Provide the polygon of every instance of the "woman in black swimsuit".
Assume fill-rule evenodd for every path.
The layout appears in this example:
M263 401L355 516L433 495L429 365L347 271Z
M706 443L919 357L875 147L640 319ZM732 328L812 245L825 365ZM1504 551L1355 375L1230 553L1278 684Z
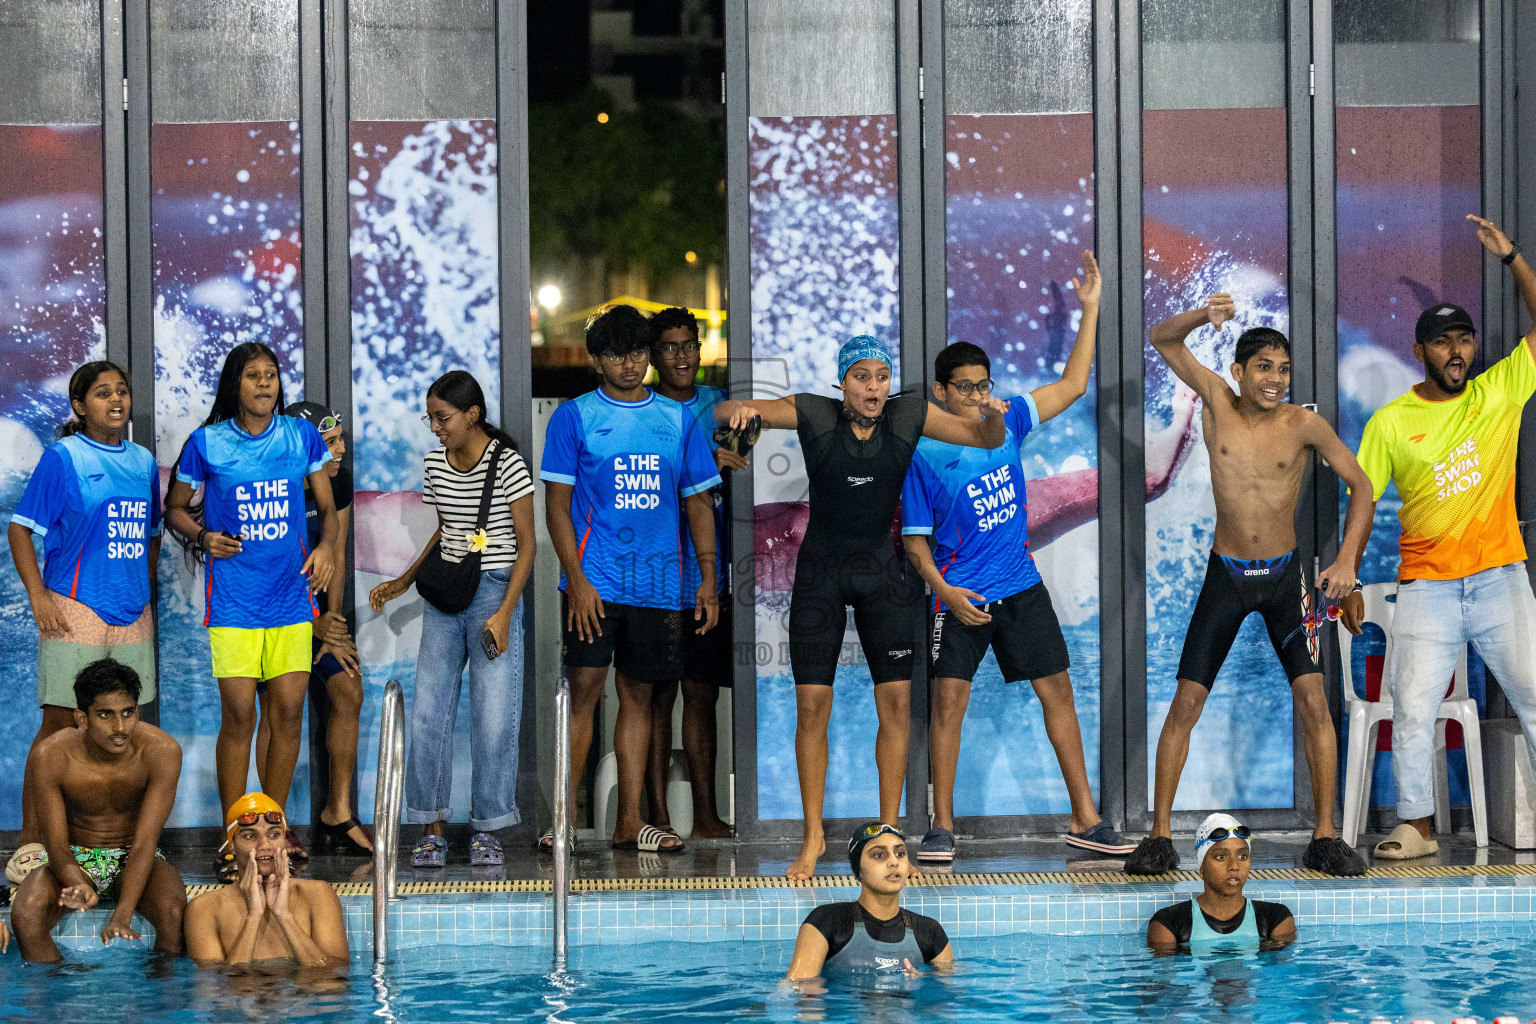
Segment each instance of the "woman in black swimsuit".
M853 606L856 629L874 682L879 725L876 744L881 820L897 823L907 755L910 683L923 612L921 581L893 540L892 526L905 476L919 437L990 449L1005 442L1007 402L991 397L982 402L983 420L969 421L928 403L921 394L891 396L891 358L874 338L862 335L847 342L838 353L842 400L806 393L775 400L724 401L715 406L715 420L742 431L758 416L762 427L797 430L809 476L809 522L798 557L788 625L791 666L797 689L796 755L804 816L804 844L787 873L790 878L809 878L825 848L822 820L833 682L849 605Z

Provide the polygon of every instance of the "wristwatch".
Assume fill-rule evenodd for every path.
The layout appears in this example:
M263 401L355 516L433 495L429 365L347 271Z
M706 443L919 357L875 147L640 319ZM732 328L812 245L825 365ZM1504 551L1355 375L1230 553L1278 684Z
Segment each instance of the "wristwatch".
M1358 593L1363 591L1364 584L1357 578L1354 583L1352 590L1352 593Z
M1518 243L1511 241L1512 248L1508 254L1501 258L1501 262L1507 266L1511 264L1517 255L1520 255L1522 251Z

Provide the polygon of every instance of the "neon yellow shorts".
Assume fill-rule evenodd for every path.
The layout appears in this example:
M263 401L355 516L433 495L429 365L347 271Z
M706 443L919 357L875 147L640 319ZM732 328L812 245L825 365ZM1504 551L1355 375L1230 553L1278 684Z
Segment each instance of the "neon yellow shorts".
M312 659L312 623L305 622L281 627L261 628L210 627L208 631L212 655L212 670L216 678L253 678L259 681L265 681L290 673L309 673Z

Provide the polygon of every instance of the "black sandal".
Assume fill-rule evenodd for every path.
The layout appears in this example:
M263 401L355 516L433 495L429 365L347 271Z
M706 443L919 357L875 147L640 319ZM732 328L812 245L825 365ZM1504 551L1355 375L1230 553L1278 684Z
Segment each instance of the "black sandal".
M345 856L372 857L374 850L359 843L349 834L354 828L368 835L357 817L353 816L338 824L332 826L317 818L314 829L314 842L317 847L332 853Z

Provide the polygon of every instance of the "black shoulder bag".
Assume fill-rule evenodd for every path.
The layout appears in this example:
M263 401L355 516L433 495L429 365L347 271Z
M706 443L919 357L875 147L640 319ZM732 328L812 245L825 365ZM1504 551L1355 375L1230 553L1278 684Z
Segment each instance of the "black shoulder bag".
M457 614L468 608L473 601L479 582L482 551L469 551L460 562L450 562L443 557L441 538L422 560L415 578L416 587L421 597L438 610L449 615ZM504 449L499 443L493 441L496 447L487 469L477 519L477 530L484 530L488 522L498 468Z

